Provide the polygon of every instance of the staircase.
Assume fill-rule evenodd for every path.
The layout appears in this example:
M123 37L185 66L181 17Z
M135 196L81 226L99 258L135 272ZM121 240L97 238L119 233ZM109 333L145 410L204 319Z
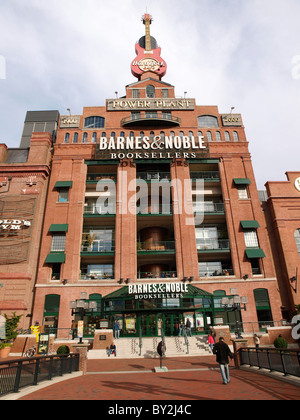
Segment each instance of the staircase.
M138 358L159 358L157 351L157 347L162 337L153 337L151 338L142 338L142 345L141 354L140 356L139 338L121 338L114 341L117 348L117 358L121 359ZM209 356L211 353L207 343L207 336L194 336L192 337L188 337L188 351L184 337L165 337L166 351L166 357L200 356ZM106 350L90 350L88 353L88 359L103 359L108 357ZM114 358L114 355L109 356Z

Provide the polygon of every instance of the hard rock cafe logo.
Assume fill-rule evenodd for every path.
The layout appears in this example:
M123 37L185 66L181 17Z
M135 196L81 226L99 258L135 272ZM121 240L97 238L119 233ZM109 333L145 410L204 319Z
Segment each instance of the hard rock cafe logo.
M156 72L158 70L162 67L165 67L165 65L164 61L160 62L157 60L153 58L145 58L139 61L135 61L133 62L133 66L138 66L143 72L150 71Z

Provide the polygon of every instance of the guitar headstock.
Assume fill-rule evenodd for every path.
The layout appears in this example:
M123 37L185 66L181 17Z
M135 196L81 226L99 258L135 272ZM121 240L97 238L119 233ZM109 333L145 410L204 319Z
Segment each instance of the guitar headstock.
M151 24L153 20L152 16L150 14L146 13L145 13L142 18L142 20L144 24L148 23Z

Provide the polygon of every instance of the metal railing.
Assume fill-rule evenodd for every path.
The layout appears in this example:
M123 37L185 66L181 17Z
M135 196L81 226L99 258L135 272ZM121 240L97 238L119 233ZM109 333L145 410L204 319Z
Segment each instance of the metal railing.
M151 272L147 271L149 272L138 272L137 274L137 278L140 279L148 279L157 278L161 279L166 278L177 278L177 272L173 271L155 272Z
M71 373L79 370L79 354L70 354L68 355L42 356L29 359L17 359L0 362L0 397L9 393L17 393L22 388L36 385L41 382L46 380L50 380L54 377L62 376L67 373Z
M200 203L195 203L193 204L193 208L194 212L201 213L224 213L225 211L224 203L211 203L204 202Z
M136 175L137 180L140 179L147 181L171 180L171 176L170 172L151 171L147 171L149 172L137 172Z
M200 250L229 250L230 246L229 245L229 239L213 239L207 238L199 239L200 238L196 239L197 248L198 252Z
M87 176L86 181L89 182L94 182L111 180L116 181L117 179L117 174L111 174L113 173L106 174L92 173L88 173Z
M137 245L137 251L140 252L154 251L158 252L169 251L174 251L175 249L175 241L157 241L149 242L151 241L147 242L138 242Z
M101 240L94 240L91 244L87 245L83 244L81 248L81 252L96 253L100 253L105 252L103 253L110 252L114 252L115 250L115 241L113 240L107 240L109 241Z
M271 371L279 372L284 374L284 376L290 375L300 377L300 350L268 348L252 348L243 348L239 349L240 357L240 365L248 365L256 367L260 369L266 369Z
M203 171L199 172L190 172L190 177L193 181L199 179L203 179L207 181L211 180L216 181L220 181L220 173L217 171Z

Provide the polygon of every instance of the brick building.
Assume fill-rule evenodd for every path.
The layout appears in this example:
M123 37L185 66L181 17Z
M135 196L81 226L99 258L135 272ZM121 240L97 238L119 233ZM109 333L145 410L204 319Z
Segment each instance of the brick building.
M157 335L163 324L166 334L176 334L180 319L191 319L193 333L203 333L216 323L229 323L236 329L235 314L243 323L243 328L250 331L257 330L257 322L281 321L281 305L266 226L261 207L241 115L220 113L216 106L201 106L192 98L176 98L174 86L162 80L167 68L154 38L150 36L151 17L144 15L146 33L136 46L137 56L130 67L137 81L126 86L125 97L106 100L106 105L95 107L84 107L81 115L60 116L53 155L35 294L34 319L47 326L58 327L62 333L70 328L72 317L69 303L79 298L82 291L88 298L98 303L93 315L85 317L85 334L93 336L93 329L103 325L113 326L115 320L119 319L123 335ZM221 299L233 294L248 297L247 311L227 311L221 304Z
M28 115L21 143L27 147L31 132L44 119L44 132L31 134L29 156L19 169L43 181L36 195L34 221L35 237L31 237L31 250L34 254L22 262L0 265L4 287L0 291L2 309L17 309L17 303L9 303L20 281L27 286L19 300L27 302L23 311L45 327L58 329L58 336L67 336L73 319L78 320L80 313L72 315L70 305L85 293L87 300L96 302L96 308L84 316L84 335L93 337L94 330L102 326L111 327L119 320L122 336L160 336L162 329L166 335L177 335L180 320L190 319L193 334L207 333L212 325L229 324L233 332L241 320L244 331L252 332L282 320L281 307L287 305L281 302L266 222L258 194L241 114L221 113L217 106L200 106L194 98L176 98L175 87L163 80L167 67L155 40L150 34L151 16L144 15L145 34L136 45L136 58L132 61L131 71L138 80L126 86L124 96L106 100L102 106L84 107L81 115L41 115ZM225 307L221 299L236 296L247 298L247 311ZM5 161L6 146L1 145L1 175L6 179L16 171L16 166ZM17 188L0 194L0 199L11 194L28 195L27 177ZM2 215L3 219L17 218L18 214ZM14 272L15 282L10 281L10 272ZM34 297L33 312L30 305Z

